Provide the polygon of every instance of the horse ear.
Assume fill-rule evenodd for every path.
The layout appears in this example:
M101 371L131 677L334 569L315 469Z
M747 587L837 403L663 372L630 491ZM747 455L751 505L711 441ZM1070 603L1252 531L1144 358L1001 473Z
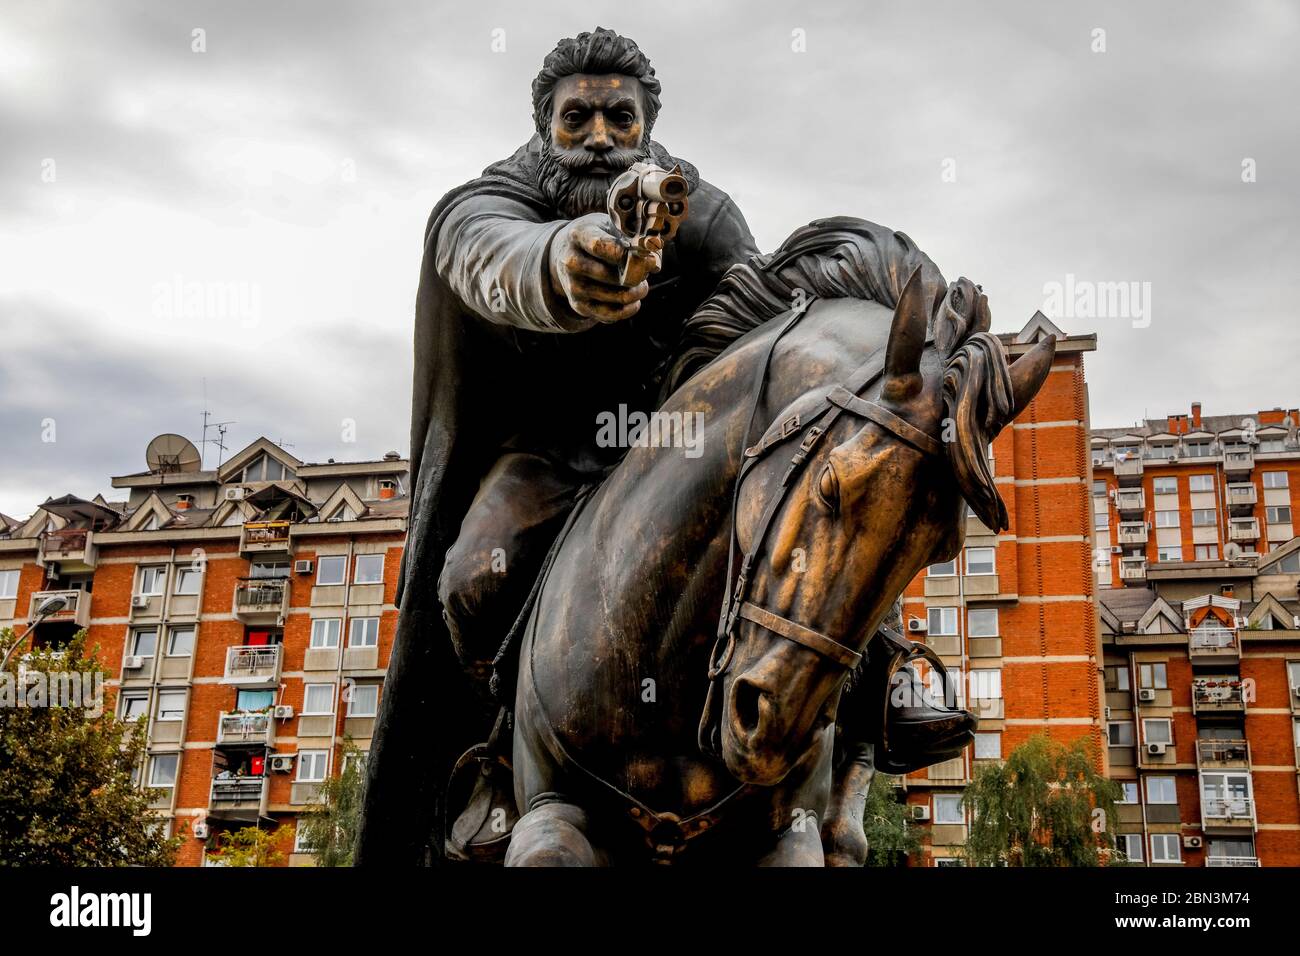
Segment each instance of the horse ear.
M1011 364L1010 369L1014 399L1014 409L1013 418L1024 410L1042 387L1054 359L1056 339L1054 335L1048 335L1032 349Z
M919 266L912 273L902 291L895 309L886 349L884 373L886 390L892 398L910 398L920 387L919 374L921 356L925 346L928 318L928 304L925 299L921 271Z

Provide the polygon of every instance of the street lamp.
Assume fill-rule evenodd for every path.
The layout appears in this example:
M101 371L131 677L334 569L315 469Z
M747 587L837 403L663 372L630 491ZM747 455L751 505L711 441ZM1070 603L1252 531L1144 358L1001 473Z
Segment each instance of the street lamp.
M0 671L4 670L7 666L11 656L21 643L26 640L47 617L65 608L68 603L67 595L52 595L40 604L32 622L22 636L16 640L6 651L0 665Z

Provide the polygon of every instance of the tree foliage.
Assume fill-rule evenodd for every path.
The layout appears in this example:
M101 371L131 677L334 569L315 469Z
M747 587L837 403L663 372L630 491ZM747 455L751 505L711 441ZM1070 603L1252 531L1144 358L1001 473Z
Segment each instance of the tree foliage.
M249 826L226 832L218 837L216 847L207 851L207 858L212 864L234 867L276 867L284 861L284 855L281 849L282 845L289 837L289 827L281 825L273 829L262 829L256 826Z
M300 818L299 826L304 844L312 848L318 867L344 867L352 865L353 853L360 822L360 813L365 782L364 764L360 752L348 738L343 745L343 773L325 781L320 787L319 794L320 802Z
M864 827L868 848L866 867L903 867L910 856L920 850L920 836L909 820L907 805L898 799L897 777L876 772L868 790L864 811Z
M0 676L0 866L170 866L180 841L166 838L149 810L150 793L136 787L133 774L144 758L144 725L119 721L102 695L95 705L93 687L103 688L107 674L96 659L98 648L87 652L84 629L60 650L38 648L27 654L15 653ZM51 688L77 674L84 694L70 706L52 706ZM0 655L15 641L11 630L0 631Z
M1119 785L1105 778L1096 767L1094 752L1082 737L1068 746L1038 734L1014 750L1004 762L979 767L963 798L972 816L965 849L968 865L1051 866L1095 866L1118 862L1109 848L1114 844L1115 804L1120 795Z

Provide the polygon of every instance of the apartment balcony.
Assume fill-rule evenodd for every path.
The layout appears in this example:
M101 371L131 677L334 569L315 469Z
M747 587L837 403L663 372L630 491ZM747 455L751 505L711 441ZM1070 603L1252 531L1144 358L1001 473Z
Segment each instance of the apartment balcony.
M1205 861L1205 866L1210 867L1260 867L1259 858L1252 856L1247 857L1229 856L1206 856Z
M1193 663L1210 661L1217 662L1235 662L1240 660L1240 646L1237 634L1234 630L1221 626L1212 625L1193 628L1189 634L1189 656Z
M1249 518L1232 518L1229 523L1229 540L1239 542L1257 542L1260 537L1260 526L1257 518L1251 517Z
M1254 468L1255 463L1253 450L1248 447L1244 449L1232 448L1225 451L1223 457L1224 470L1226 475L1248 476Z
M1249 516L1257 504L1257 491L1254 483L1235 483L1227 485L1227 502L1231 514L1235 516Z
M1136 456L1125 459L1116 459L1114 466L1114 473L1120 486L1132 486L1140 484L1144 473L1144 466L1142 458Z
M265 813L268 790L266 775L232 776L217 777L212 780L208 815L215 818L237 821L254 822Z
M1144 582L1147 578L1147 560L1143 557L1136 558L1130 557L1125 557L1120 559L1120 580L1125 581Z
M65 529L47 532L41 535L38 546L37 561L43 567L55 562L64 570L87 570L95 568L97 562L98 550L94 540L94 533L88 529Z
M288 611L290 584L288 578L240 578L236 586L234 596L233 613L236 619L248 624L260 624L277 625L282 624Z
M217 744L225 746L243 746L270 747L274 741L274 721L271 712L222 712L219 716Z
M1145 499L1144 490L1139 489L1121 489L1116 492L1115 500L1117 509L1122 516L1127 516L1131 518L1141 518L1145 511Z
M1254 800L1246 796L1229 798L1207 797L1202 793L1201 803L1202 829L1209 835L1223 835L1250 832L1256 828Z
M288 554L290 550L290 521L261 521L259 522L247 522L242 525L240 541L240 552L242 556L261 555L269 553Z
M228 648L224 673L221 683L249 687L277 686L279 682L281 659L281 645L250 645L236 646Z
M1118 526L1118 535L1117 539L1119 545L1146 545L1149 538L1149 532L1145 521L1135 521L1131 522L1121 522Z
M28 613L26 620L29 626L36 619L40 606L52 598L63 598L65 602L61 610L49 614L42 619L42 623L70 623L79 628L89 626L91 598L90 593L78 590L37 591L31 596Z
M1239 715L1245 712L1246 704L1241 680L1232 679L1195 678L1192 685L1193 695L1193 712L1198 715L1213 715L1222 714Z
M1197 740L1197 764L1203 770L1250 769L1250 750L1248 741L1240 739L1227 739L1209 738Z

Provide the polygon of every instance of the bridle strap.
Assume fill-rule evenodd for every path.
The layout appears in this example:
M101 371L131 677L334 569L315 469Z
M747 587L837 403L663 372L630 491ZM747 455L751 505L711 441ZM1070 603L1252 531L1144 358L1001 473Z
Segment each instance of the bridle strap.
M865 400L857 396L842 386L838 386L826 396L829 402L860 417L870 420L892 432L899 438L924 453L936 456L942 455L943 451L942 445L935 439L877 403Z
M854 669L861 663L862 655L819 632L806 627L746 600L741 606L739 616L787 639L810 649L850 670Z

